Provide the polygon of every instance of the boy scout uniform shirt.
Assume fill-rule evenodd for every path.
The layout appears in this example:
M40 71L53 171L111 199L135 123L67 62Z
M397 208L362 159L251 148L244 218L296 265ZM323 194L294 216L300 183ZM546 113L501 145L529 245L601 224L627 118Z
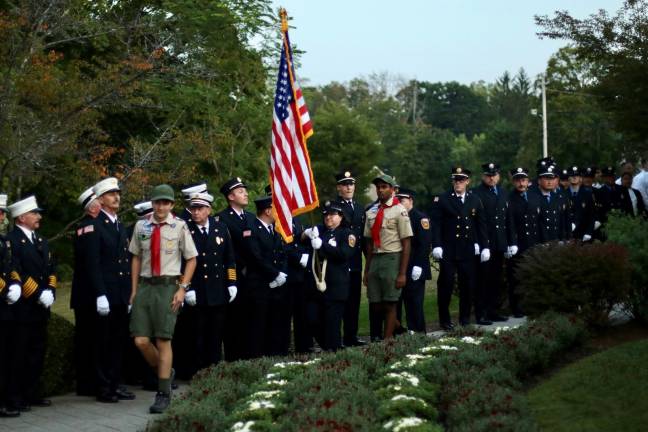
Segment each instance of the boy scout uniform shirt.
M402 251L402 245L401 240L405 238L412 237L413 233L408 212L401 203L385 208L380 235L380 247L374 249L374 253L396 253ZM374 224L379 210L380 202L378 202L369 207L366 213L366 222L364 230L364 237L371 239L371 230ZM386 204L391 206L394 198L392 197Z
M182 257L186 260L196 257L198 253L193 239L185 221L169 213L160 230L160 276L181 276ZM139 220L135 226L132 238L128 249L133 255L140 256L141 260L140 277L152 278L151 261L151 242L154 226L158 223L153 216L145 220Z

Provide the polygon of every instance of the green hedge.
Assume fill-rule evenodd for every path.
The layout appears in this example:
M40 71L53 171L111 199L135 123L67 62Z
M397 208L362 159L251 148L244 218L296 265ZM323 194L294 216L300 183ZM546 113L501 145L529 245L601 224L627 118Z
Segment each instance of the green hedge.
M496 334L483 334L470 328L439 340L420 335L402 336L397 339L314 358L303 356L281 361L271 358L222 364L202 371L195 377L186 393L173 401L169 410L148 427L152 431L183 431L226 430L234 432L253 431L374 431L378 430L427 431L455 430L459 431L514 430L535 430L522 390L521 380L546 368L563 352L581 341L586 333L582 321L549 314L518 329L499 330Z
M48 324L47 333L47 346L43 373L41 378L40 393L44 396L48 396L62 394L73 391L75 378L74 369L74 359L73 355L74 345L74 325L64 318L57 314L52 313Z

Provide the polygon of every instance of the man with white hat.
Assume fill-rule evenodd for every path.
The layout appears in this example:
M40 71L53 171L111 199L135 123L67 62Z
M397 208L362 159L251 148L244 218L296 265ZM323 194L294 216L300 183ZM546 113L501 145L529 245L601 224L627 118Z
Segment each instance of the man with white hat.
M70 307L74 311L75 321L75 334L74 339L76 383L76 394L82 396L96 396L96 388L94 350L87 348L94 345L96 337L96 298L91 289L92 285L92 277L89 273L89 268L86 264L88 249L88 239L95 229L94 222L101 209L101 205L97 199L91 186L81 194L77 201L84 211L84 215L77 225L74 235L74 270L71 291Z
M16 269L22 280L22 293L15 310L18 323L16 338L15 352L22 360L19 367L12 376L21 392L7 402L9 407L22 411L29 411L31 406L50 406L52 401L38 398L38 388L44 362L47 334L47 325L50 315L50 308L54 302L57 283L54 262L50 253L47 240L40 236L37 231L40 227L41 211L33 195L12 204L8 208L14 221L14 229L6 236L10 243Z
M16 304L20 297L21 291L21 282L13 262L10 243L0 234L0 329L0 372L0 418L20 416L20 412L14 407L7 407L7 402L18 390L15 385L15 379L13 382L14 386L10 386L12 376L19 366L23 359L16 355L14 348L16 341L15 337L17 325L15 316Z
M208 193L208 190L206 182L200 182L183 186L181 190L186 205L180 217L187 222L191 221L192 216L189 204L192 195L198 193Z
M9 218L7 216L7 204L8 196L5 194L0 194L0 235L6 235L9 231L10 226L9 222Z
M101 206L101 210L86 234L85 266L90 277L87 289L95 304L95 364L97 388L96 400L106 403L114 403L120 400L132 400L136 396L119 385L121 374L122 356L128 330L128 309L131 293L130 260L129 261L127 231L117 218L120 202L120 187L116 178L110 177L100 181L92 188Z

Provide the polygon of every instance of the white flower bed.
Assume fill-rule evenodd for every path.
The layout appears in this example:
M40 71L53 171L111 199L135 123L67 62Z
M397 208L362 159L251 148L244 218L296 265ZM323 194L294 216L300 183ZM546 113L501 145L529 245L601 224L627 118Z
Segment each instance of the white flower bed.
M392 420L384 424L383 426L385 429L397 432L422 425L422 424L427 423L426 420L416 417L406 417Z

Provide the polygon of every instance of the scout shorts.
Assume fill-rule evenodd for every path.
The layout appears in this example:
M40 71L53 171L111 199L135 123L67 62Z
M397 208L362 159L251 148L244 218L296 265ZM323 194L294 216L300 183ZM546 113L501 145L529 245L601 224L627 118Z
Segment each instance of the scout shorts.
M136 295L134 299L131 313L130 328L131 334L135 337L142 336L151 338L172 339L177 317L177 313L173 311L171 305L174 295L178 288L175 282L175 278L166 278L160 282L145 278L140 278Z
M368 281L367 294L370 303L389 302L397 302L401 295L401 290L396 288L396 281L399 270L401 252L397 253L388 253L376 254L372 257L368 274Z

